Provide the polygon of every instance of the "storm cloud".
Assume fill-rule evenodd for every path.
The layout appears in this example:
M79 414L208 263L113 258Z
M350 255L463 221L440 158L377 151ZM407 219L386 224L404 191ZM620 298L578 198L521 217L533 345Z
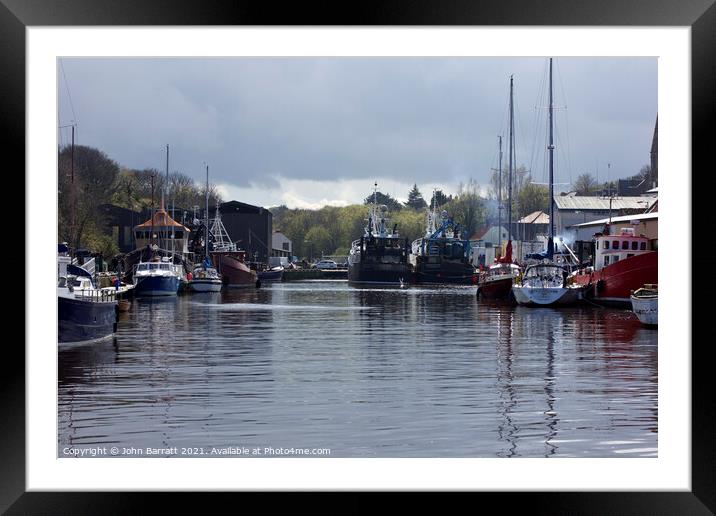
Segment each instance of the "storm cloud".
M472 177L482 184L489 182L490 169L497 166L497 134L506 136L509 77L513 74L515 83L517 163L531 169L536 182L545 176L546 90L546 58L395 58L62 58L58 64L59 125L76 121L78 143L99 148L124 167L164 169L164 145L170 144L170 168L203 181L203 162L210 163L212 181L222 186L225 196L256 204L318 205L360 202L375 182L392 185L383 190L405 199L408 185L417 183L425 192L432 185L450 189ZM584 172L599 173L599 181L632 175L647 163L657 108L657 59L619 57L615 58L564 58L555 60L556 170L557 180L566 184ZM68 143L66 130L59 130L59 144Z

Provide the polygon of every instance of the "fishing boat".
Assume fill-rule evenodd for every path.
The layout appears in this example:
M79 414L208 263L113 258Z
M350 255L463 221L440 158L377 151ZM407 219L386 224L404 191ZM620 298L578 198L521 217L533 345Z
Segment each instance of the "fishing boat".
M643 287L636 290L631 293L630 298L632 306L632 310L642 324L646 326L658 326L658 284L645 284Z
M401 285L411 281L411 268L408 260L409 252L409 241L399 236L396 223L391 230L388 230L389 223L387 206L377 204L377 183L375 183L373 203L369 207L367 223L362 237L352 242L348 260L348 282L354 284L380 284Z
M118 311L118 305L115 293L110 290L96 288L89 273L76 275L67 270L75 271L82 268L72 265L67 246L64 242L58 246L58 281L57 285L58 305L58 344L76 344L87 343L111 337L117 331Z
M191 278L188 282L188 286L191 291L198 292L217 292L221 290L222 286L222 280L217 270L213 265L209 256L209 221L208 217L209 185L209 169L207 164L206 169L205 225L204 223L204 258L201 264L196 266L192 272Z
M549 62L549 143L548 147L549 155L549 228L545 258L528 266L519 281L512 285L512 292L518 304L529 306L548 306L574 304L581 300L584 287L576 284L568 279L569 271L562 265L553 262L554 254L554 165L553 154L554 150L553 131L553 99L552 76L552 58Z
M449 217L447 211L442 211L439 216L434 205L428 212L425 237L413 240L409 260L413 270L416 283L421 284L474 284L477 280L475 269L470 260L471 247L469 240L461 238L459 224Z
M222 222L218 204L217 204L215 217L213 220L210 232L213 238L213 247L210 255L221 279L223 285L236 288L258 288L261 284L256 272L246 263L246 252L237 248L236 243L232 242L225 227Z
M658 251L651 249L650 240L645 236L636 234L634 228L622 228L618 234L612 234L608 222L603 232L595 234L594 241L595 245L593 265L576 271L573 276L574 282L585 287L586 297L600 303L628 306L631 301L631 292L646 284L658 284Z

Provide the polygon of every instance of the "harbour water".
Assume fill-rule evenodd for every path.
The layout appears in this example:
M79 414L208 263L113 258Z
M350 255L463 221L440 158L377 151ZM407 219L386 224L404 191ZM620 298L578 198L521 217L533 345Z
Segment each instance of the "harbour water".
M215 456L215 450L227 450L231 456L244 456L257 448L262 456L301 449L320 457L657 457L657 330L642 327L631 311L587 306L561 309L516 307L478 301L473 287L363 289L350 286L346 281L309 281L273 284L256 289L134 300L129 312L121 314L116 337L93 345L58 348L58 456L66 456L68 449L97 446L137 449L176 450L175 456Z

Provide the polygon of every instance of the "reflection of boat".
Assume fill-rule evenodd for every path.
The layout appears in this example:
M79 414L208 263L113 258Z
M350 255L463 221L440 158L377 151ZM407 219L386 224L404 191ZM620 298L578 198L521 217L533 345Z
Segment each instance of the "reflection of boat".
M57 286L58 302L58 343L77 343L88 342L112 336L116 331L118 315L116 295L112 290L95 288L91 278L88 273L78 275L68 274L68 266L72 267L70 258L67 254L67 248L65 244L60 244L58 260L58 282ZM79 267L74 267L75 270L83 270Z
M641 323L647 326L658 326L658 286L655 284L647 284L632 293L630 297L633 311Z
M377 206L377 182L374 193L374 201L369 208L368 224L365 228L364 236L352 243L348 261L348 281L352 283L385 284L392 284L399 285L410 280L411 273L408 261L409 247L408 240L399 237L396 224L390 233L387 228L387 206Z
M204 239L204 259L201 264L195 267L192 273L192 277L189 283L190 290L197 292L217 292L221 290L222 286L222 281L217 270L213 265L209 257L208 249L209 245L208 236L209 231L208 218L209 183L208 178L208 164L206 170L206 185Z
M221 220L219 209L217 204L215 220L214 218L210 232L213 237L213 249L210 254L221 278L223 284L230 287L260 287L260 282L255 271L251 270L249 266L245 261L246 255L245 251L237 249L236 244L230 240L228 233Z
M632 291L646 284L658 284L658 252L650 249L648 238L642 235L636 236L633 228L622 228L620 235L610 235L607 223L606 232L595 234L595 257L594 266L577 272L573 275L575 283L588 287L587 295L597 301L626 304L630 303L630 295Z
M439 218L434 206L427 214L426 237L416 239L412 244L410 260L417 283L424 284L471 284L476 282L475 268L470 261L470 253L471 249L469 241L460 237L459 225L443 211Z
M520 281L512 286L512 291L518 304L530 306L544 306L573 304L582 299L583 287L571 284L568 280L568 273L566 269L553 261L554 249L554 178L553 155L554 150L553 133L553 99L552 76L552 58L549 62L549 173L549 229L545 259L526 268Z

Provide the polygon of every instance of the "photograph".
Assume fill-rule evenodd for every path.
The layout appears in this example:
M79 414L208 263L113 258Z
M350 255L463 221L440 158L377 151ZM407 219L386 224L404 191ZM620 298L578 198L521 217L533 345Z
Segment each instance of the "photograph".
M25 349L6 391L8 422L1 465L0 513L34 514L51 505L68 514L138 512L151 492L288 491L464 491L509 496L517 493L538 514L562 507L574 514L710 513L711 424L703 403L706 360L696 332L708 308L692 285L692 267L710 263L691 241L702 233L705 185L691 172L704 147L713 80L709 68L716 9L652 13L627 6L599 17L587 6L562 17L529 11L485 12L485 20L469 7L429 20L420 9L376 16L379 25L275 26L263 18L187 6L158 24L157 11L104 10L98 5L63 15L13 5L7 31L0 31L8 78L2 111L13 126L7 146L25 152Z
M658 457L658 60L654 57L544 57L276 57L204 58L57 57L57 149L58 457L223 457L438 458L461 457Z

